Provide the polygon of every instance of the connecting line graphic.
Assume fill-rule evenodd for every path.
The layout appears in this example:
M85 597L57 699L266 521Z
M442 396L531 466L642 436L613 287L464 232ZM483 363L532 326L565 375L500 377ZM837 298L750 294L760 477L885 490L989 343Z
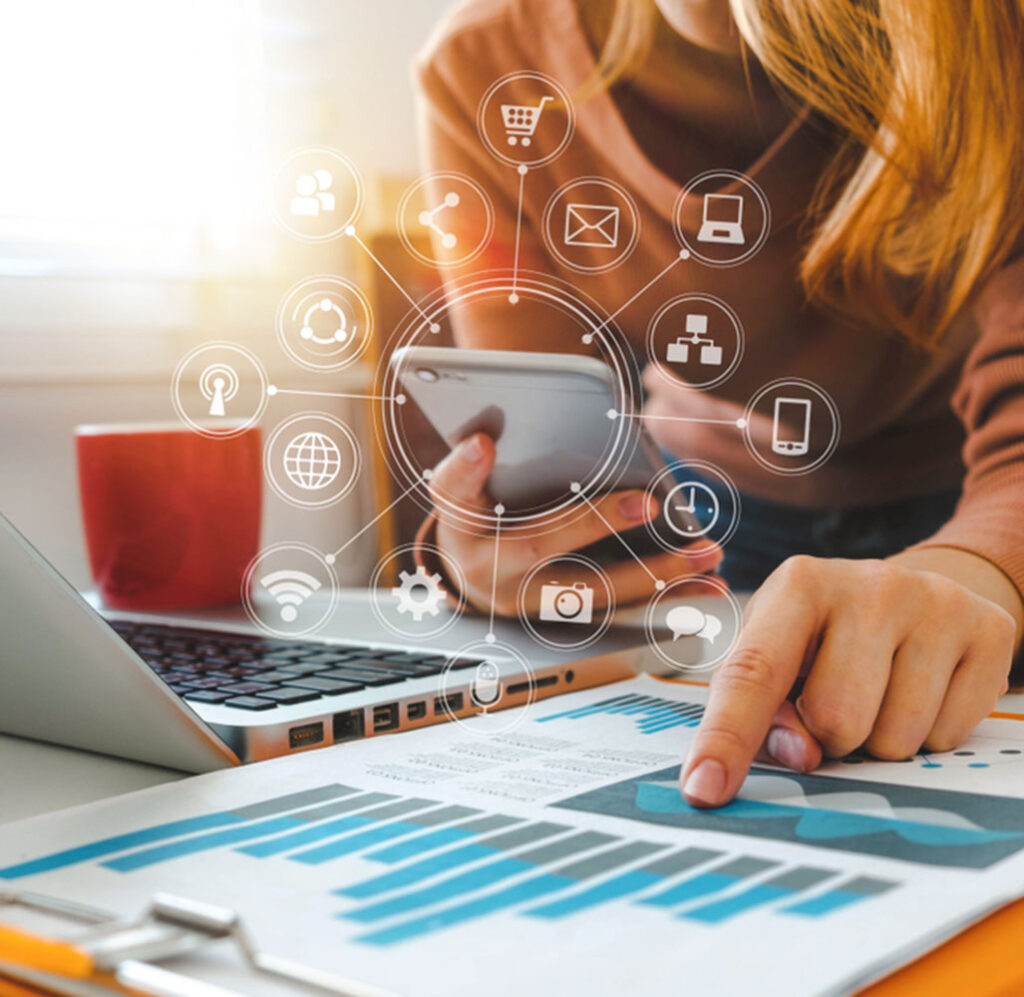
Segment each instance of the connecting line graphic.
M680 262L690 259L690 252L683 248L676 257L614 312L590 332L583 336L584 343L588 344L634 302L644 294L655 284L659 281L674 267Z
M280 388L275 385L268 385L267 394L271 396L282 395L293 395L325 397L348 399L361 399L371 401L394 401L400 404L405 404L405 395L397 395L393 399L388 396L368 394L335 392Z
M654 575L643 561L633 550L620 534L601 512L599 508L584 494L579 483L573 482L570 489L579 496L616 538L629 554L652 580L656 590L660 591L665 588L666 583Z
M428 316L383 263L372 251L369 247L358 235L353 226L348 226L345 230L345 234L352 238L369 257L394 286L428 324L430 332L435 333L440 332L440 325L435 322L431 322Z
M718 419L688 416L648 415L641 413L624 413L609 409L608 415L609 419L638 419L647 420L688 422L721 425L726 425L741 429L746 428L747 422L746 418L731 419Z
M521 235L525 180L529 168L524 165L520 165L517 169L519 176L518 201L513 269L512 290L508 299L511 304L516 304L519 299L517 288L519 266Z
M336 551L325 558L329 564L333 564L337 557L389 512L408 495L420 485L418 481L406 488L403 492L351 537ZM422 475L423 481L429 481L433 473L429 470L425 470Z
M493 643L495 639L494 629L495 615L495 602L497 585L501 522L501 518L505 510L503 505L497 504L494 509L496 518L494 556L492 570L492 585L490 607L489 628L485 639L487 643Z

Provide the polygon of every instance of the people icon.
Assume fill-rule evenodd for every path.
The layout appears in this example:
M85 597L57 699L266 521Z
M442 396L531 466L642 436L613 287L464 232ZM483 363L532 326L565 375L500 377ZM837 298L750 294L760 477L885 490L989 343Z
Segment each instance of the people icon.
M335 195L330 190L333 184L333 177L330 171L321 168L316 170L311 174L303 174L297 178L295 186L296 193L290 203L290 214L294 216L317 217L322 213L333 213L335 209Z

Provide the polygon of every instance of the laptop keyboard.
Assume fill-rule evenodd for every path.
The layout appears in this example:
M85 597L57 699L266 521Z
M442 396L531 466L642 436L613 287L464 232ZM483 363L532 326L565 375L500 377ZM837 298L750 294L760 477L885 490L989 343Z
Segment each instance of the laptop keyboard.
M108 621L111 626L176 693L191 702L221 705L249 711L262 711L360 691L369 687L392 685L411 679L441 674L450 659L441 654L381 650L298 640L279 640L228 632L124 621ZM479 659L457 658L449 667L453 670L475 668L481 663Z

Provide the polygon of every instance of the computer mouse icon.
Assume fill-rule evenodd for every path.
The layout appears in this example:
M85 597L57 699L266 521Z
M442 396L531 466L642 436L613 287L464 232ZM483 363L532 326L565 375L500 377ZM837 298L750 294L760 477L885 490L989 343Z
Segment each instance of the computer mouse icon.
M475 706L485 711L495 704L500 697L500 673L497 665L489 661L483 661L476 668L470 695Z

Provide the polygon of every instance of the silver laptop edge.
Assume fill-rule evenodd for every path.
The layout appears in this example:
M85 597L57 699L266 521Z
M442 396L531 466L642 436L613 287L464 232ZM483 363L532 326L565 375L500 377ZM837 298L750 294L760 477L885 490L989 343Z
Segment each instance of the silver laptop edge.
M254 714L223 706L184 703L106 622L104 618L259 635L251 624L199 614L185 618L151 614L99 613L0 514L0 732L56 743L187 771L202 772L391 731L409 729L479 712L471 697L473 670L451 672L443 687L439 676L411 678L395 685L372 688ZM643 669L647 651L641 630L613 626L593 648L572 654L547 650L528 640L516 624L499 624L494 628L499 640L519 651L530 664L529 674L508 655L503 656L501 708L630 676ZM344 623L344 639L321 638L325 644L358 644L377 649L410 650L414 645L381 638L380 629L367 630L365 606ZM414 646L432 653L452 653L485 633L480 621L465 620L451 631L446 645L421 641Z

